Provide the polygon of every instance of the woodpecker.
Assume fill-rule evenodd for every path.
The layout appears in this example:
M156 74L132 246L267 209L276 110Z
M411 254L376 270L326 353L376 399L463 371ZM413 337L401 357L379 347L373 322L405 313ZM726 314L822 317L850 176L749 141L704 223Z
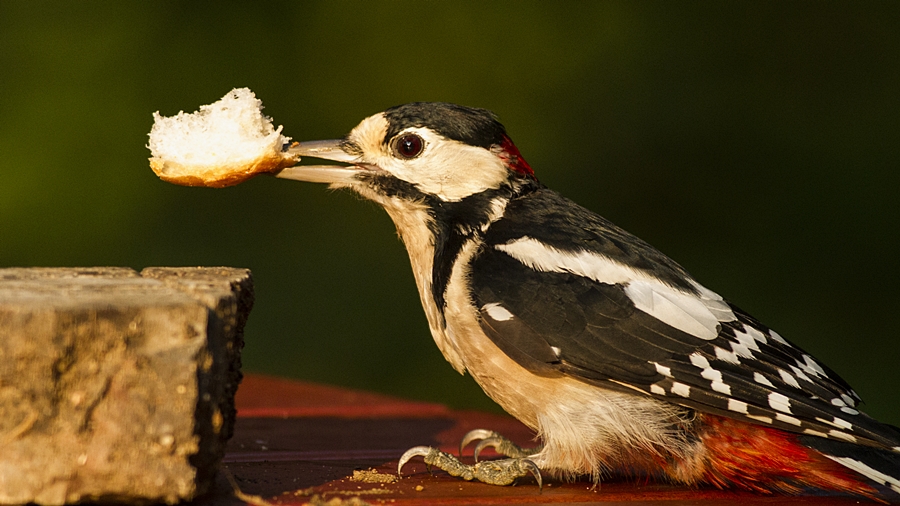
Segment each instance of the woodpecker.
M469 432L461 446L480 440L475 453L490 445L508 458L469 465L432 447L414 447L401 458L398 472L409 459L418 456L458 477L502 485L533 473L539 484L542 473L566 480L587 474L596 482L612 473L653 478L691 486L708 485L767 493L800 494L816 490L860 496L885 502L900 499L900 428L878 422L859 410L860 396L831 369L695 279L677 263L637 237L542 185L495 115L489 111L445 103L409 103L366 118L342 139L306 142L286 148L302 155L341 163L285 168L277 177L345 187L385 208L406 248L433 339L448 362L460 373L469 373L491 399L538 434L540 447L523 450L489 429Z

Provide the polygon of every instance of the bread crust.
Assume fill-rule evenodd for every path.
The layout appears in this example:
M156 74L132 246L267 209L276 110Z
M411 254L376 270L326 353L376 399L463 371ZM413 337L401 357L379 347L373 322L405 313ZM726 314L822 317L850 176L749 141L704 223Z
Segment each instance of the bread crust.
M172 161L155 158L150 158L150 166L157 176L164 181L183 186L219 188L236 185L260 174L274 172L281 169L295 165L299 162L300 156L286 153L269 152L247 164L233 164L221 165L213 167L184 165Z

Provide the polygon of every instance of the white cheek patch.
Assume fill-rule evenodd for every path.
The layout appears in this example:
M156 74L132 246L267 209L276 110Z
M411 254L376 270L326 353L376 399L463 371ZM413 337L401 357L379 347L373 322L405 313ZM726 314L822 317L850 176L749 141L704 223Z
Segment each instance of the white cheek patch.
M653 276L620 263L601 255L586 251L572 252L562 251L526 236L495 247L529 267L544 272L569 273L585 277L601 283L622 285L627 295L638 309L677 329L705 340L715 339L718 335L720 322L735 321L736 317L720 296L692 281L700 295L689 293L670 286Z
M423 192L432 194L445 201L459 201L466 197L490 189L498 188L509 179L509 170L497 155L486 149L445 138L430 129L421 127L407 129L402 133L415 133L424 139L424 147L422 153L416 158L405 160L396 157L390 152L386 152L375 162L377 166L398 178L414 185Z
M404 160L394 155L390 146L383 141L390 125L382 112L364 120L350 132L347 139L367 155L359 161L374 165L397 178L412 184L424 192L432 194L445 201L458 201L470 195L492 188L497 188L510 177L508 170L500 158L486 149L448 139L425 127L409 128L400 133L415 133L424 140L424 148L420 155L412 159Z

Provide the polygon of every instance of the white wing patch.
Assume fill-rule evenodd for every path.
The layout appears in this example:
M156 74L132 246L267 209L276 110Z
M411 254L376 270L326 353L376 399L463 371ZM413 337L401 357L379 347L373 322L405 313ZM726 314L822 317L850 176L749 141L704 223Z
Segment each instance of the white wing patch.
M693 295L674 289L656 281L632 280L625 285L625 292L637 308L675 328L705 340L715 339L718 335L718 321L716 317L705 304L703 300Z
M775 420L791 424L799 427L802 426L802 422L798 419L788 415L781 413L775 413Z
M492 318L497 321L507 321L513 319L514 315L509 311L498 303L491 303L483 305L482 309Z
M792 346L776 332L773 330L769 329L769 333L772 339L781 344L787 346ZM817 363L815 367L818 367ZM824 371L821 372L824 374ZM807 357L810 358L812 357Z
M722 348L715 346L714 350L717 359L737 365L740 365L740 361L736 352L732 351L730 352Z
M814 375L818 377L826 378L828 377L826 373L822 368L810 355L804 354L803 356L804 362L797 361L799 367L809 373ZM778 335L773 331L769 331L773 336Z
M737 400L732 398L728 398L728 410L743 414L748 414L748 404L742 401Z
M835 417L834 417L833 421L833 425L837 426L843 429L848 429L852 430L852 426L853 427L851 423L839 418Z
M668 285L656 277L613 260L605 256L586 251L573 253L560 250L529 237L525 236L494 247L529 267L544 272L571 273L603 283L624 285L626 294L638 309L675 328L705 340L712 340L718 336L719 322L728 322L738 319L719 295L692 281L699 294L692 294Z
M690 386L679 382L673 382L671 388L672 393L686 398L690 398Z
M857 438L854 436L841 431L834 430L830 430L828 433L829 437L842 440L853 443L857 443Z
M670 378L673 377L672 374L671 369L656 362L651 362L655 367L655 368L658 373Z
M778 372L783 382L795 388L799 389L800 385L796 378L792 375L783 369L778 368Z
M793 373L796 377L804 380L810 383L815 383L812 379L807 376L804 372L795 366L790 366Z
M735 333L736 337L736 341L731 341L730 344L733 352L739 357L753 359L757 358L753 355L753 351L760 351L754 339L747 334L741 332L736 330Z
M701 299L709 310L716 316L717 321L724 322L734 321L737 319L729 305L724 300L721 296L701 285L693 280L688 280L699 293Z
M773 384L762 374L758 372L754 372L754 381L760 384L765 385L771 388L775 388Z
M773 420L771 417L760 415L747 415L747 418L760 422L764 424L769 425L773 424Z
M709 362L700 352L694 352L689 358L692 364L701 370L701 377L710 381L710 386L712 390L730 396L731 394L731 387L725 383L721 372L711 367Z
M793 412L791 410L790 399L784 395L777 392L771 392L768 396L768 402L770 407L774 410L789 414Z

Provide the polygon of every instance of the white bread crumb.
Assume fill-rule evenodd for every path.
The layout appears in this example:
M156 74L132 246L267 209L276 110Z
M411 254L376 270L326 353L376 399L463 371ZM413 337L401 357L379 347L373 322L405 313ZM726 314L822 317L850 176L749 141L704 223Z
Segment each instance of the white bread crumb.
M165 181L190 186L203 186L218 187L234 185L263 172L269 172L296 164L299 160L298 156L285 153L282 148L291 140L281 134L282 127L274 128L270 118L262 114L262 103L249 88L236 88L213 104L201 106L198 111L190 114L181 112L171 117L165 117L156 112L147 147L151 150L150 164L155 173Z

